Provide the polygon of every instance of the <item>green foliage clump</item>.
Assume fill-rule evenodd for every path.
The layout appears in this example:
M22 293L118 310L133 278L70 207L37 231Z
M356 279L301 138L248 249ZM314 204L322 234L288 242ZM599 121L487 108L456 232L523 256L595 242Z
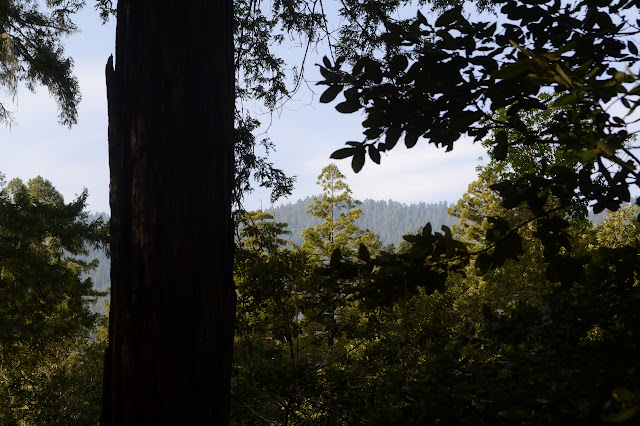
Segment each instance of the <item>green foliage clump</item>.
M333 285L318 274L316 268L317 261L303 249L284 247L278 235L285 230L283 225L272 221L270 215L260 212L250 213L246 225L241 228L235 263L235 280L238 294L236 332L234 352L233 398L232 419L237 424L245 424L257 421L285 424L294 423L320 415L328 409L323 397L328 390L324 379L325 365L343 349L339 336L341 326L334 316L341 302ZM328 340L335 343L329 347Z
M69 126L77 123L77 109L81 98L77 79L72 73L73 59L65 57L61 38L79 31L70 18L86 4L81 0L50 0L44 5L40 2L16 0L7 0L0 5L0 15L2 19L2 28L0 32L0 84L15 96L21 83L25 84L28 89L33 91L37 85L45 85L58 104L60 123ZM11 114L4 105L0 105L0 122L12 123Z
M361 203L351 197L351 190L344 180L345 178L334 163L324 167L318 178L318 183L323 189L322 197L314 197L314 203L306 211L322 221L316 227L305 229L302 233L304 242L301 248L315 255L321 260L328 261L336 250L340 250L343 255L354 258L361 244L374 251L379 249L381 244L378 237L370 231L363 231L356 226L356 222L363 211L355 206Z
M96 424L100 408L102 355L105 347L104 336L96 336L92 342L88 340L96 328L99 317L89 310L90 303L103 294L93 290L91 280L81 277L96 265L78 258L86 253L88 246L100 247L106 244L107 229L101 219L89 222L84 211L87 195L86 191L68 205L49 181L38 177L24 183L17 178L2 186L0 193L0 298L5 301L0 308L0 424Z
M356 284L354 280L338 279L322 267L334 251L344 251L346 257L356 261L366 243L371 242L372 253L379 245L376 235L360 231L354 224L359 212L338 216L338 212L354 206L349 189L336 166L324 168L321 178L325 185L325 196L309 207L328 225L306 230L318 237L319 245L287 246L280 236L287 233L286 224L276 222L271 215L260 211L247 214L239 231L235 265L235 277L238 299L234 361L232 418L235 424L245 424L257 421L284 424L296 424L304 421L340 423L349 417L347 407L340 401L342 393L346 391L345 375L350 374L349 365L351 358L374 336L371 325L367 326L357 306L348 302L346 295ZM354 246L355 254L349 251Z

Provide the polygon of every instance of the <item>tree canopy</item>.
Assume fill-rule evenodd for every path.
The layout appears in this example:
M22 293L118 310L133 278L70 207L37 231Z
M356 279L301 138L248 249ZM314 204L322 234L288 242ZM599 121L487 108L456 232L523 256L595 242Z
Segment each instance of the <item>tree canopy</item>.
M431 411L419 402L393 412L410 423L428 424L450 419L433 397L470 399L451 408L458 424L467 421L492 424L621 422L632 418L637 410L637 364L637 344L628 338L637 333L637 315L631 307L638 296L639 239L633 234L637 218L630 220L628 208L598 230L595 239L587 223L579 221L587 205L597 212L620 209L637 189L638 164L635 128L639 78L633 69L638 63L638 2L585 0L572 2L499 0L500 19L489 21L467 19L459 7L451 8L432 23L420 13L409 21L386 20L383 55L324 61L320 68L327 88L321 100L330 103L343 91L345 99L335 107L342 114L364 110L364 137L333 153L333 158L351 158L352 169L359 172L368 158L380 164L380 153L392 150L402 138L409 149L422 139L451 150L465 134L489 145L494 160L456 209L471 241L458 241L447 228L435 235L427 225L420 234L405 237L411 245L401 253L383 253L361 266L340 264L333 267L344 274L364 274L364 283L355 294L375 307L425 292L448 292L458 284L463 271L469 280L469 264L485 288L469 286L466 295L482 295L481 325L460 334L456 367L438 379L452 386L445 390L430 385L433 375L415 385L413 401L431 400ZM607 230L614 223L620 227L625 244L617 245ZM508 276L515 286L505 294L497 284ZM523 300L514 292L530 292ZM422 267L420 275L406 273Z
M559 252L569 247L567 238L557 239L567 228L564 219L548 217L554 210L589 204L596 214L604 209L615 210L631 199L630 187L637 187L638 167L632 128L635 108L638 102L637 75L630 69L638 63L638 51L634 39L639 31L629 15L637 12L638 4L624 0L603 4L598 1L557 2L499 0L501 21L467 21L459 7L448 10L431 24L420 12L413 20L400 22L386 21L385 49L383 58L363 56L347 71L342 71L342 57L333 64L327 59L320 68L328 88L323 95L322 102L330 102L343 92L346 99L335 107L342 113L365 111L364 140L348 142L348 146L333 153L334 158L351 158L353 170L360 171L367 155L375 163L380 163L380 153L392 150L403 135L405 145L411 149L421 138L450 150L465 133L479 141L493 132L492 153L498 161L505 160L509 151L523 146L541 153L546 147L570 160L572 164L550 164L540 157L540 168L512 179L508 176L491 186L501 195L503 207L512 208L524 203L539 220L538 236L548 246L547 259L558 272L562 262L566 271L563 279L579 278L579 262L570 262ZM501 265L505 258L518 256L519 237L497 216L488 232L497 248L481 257L483 265ZM534 114L536 110L546 111L545 126L527 126L522 115ZM493 114L503 108L505 112L502 118ZM556 204L547 203L550 196L556 200ZM555 96L539 97L546 92Z
M77 108L81 98L77 79L72 72L73 59L65 56L61 39L79 30L72 20L74 14L83 7L85 1L75 0L66 1L60 0L48 0L45 5L39 2L16 0L3 1L0 10L0 83L12 96L16 95L20 84L24 84L33 92L38 85L46 86L59 105L59 123L70 126L77 122ZM11 114L6 105L0 104L0 122L11 123Z
M95 345L87 340L97 325L98 316L90 311L89 306L101 293L94 291L91 279L83 276L95 266L95 262L82 261L79 256L87 253L89 247L105 247L107 233L102 219L88 222L85 210L87 195L86 191L70 203L65 203L61 195L48 180L37 177L25 183L16 178L7 183L0 178L0 296L4 302L0 309L0 424L83 424L96 422L99 414L99 402L101 385L100 360L104 345Z
M362 243L373 251L377 251L380 247L379 237L369 231L360 229L356 223L362 213L361 209L355 207L361 202L352 198L350 189L345 181L345 177L334 163L324 167L318 178L318 183L323 189L322 195L314 198L314 202L308 206L306 211L322 221L318 225L303 230L302 235L304 241L302 245L303 249L317 256L319 260L328 261L336 250L348 257L355 257Z
M361 170L368 152L372 161L380 163L379 153L393 149L402 136L407 147L412 147L422 138L449 150L465 134L480 140L495 130L494 152L499 159L504 159L510 147L518 144L555 146L580 165L575 171L560 167L543 169L535 183L524 180L502 185L504 198L517 203L530 198L534 203L533 187L557 192L564 204L575 202L576 192L594 203L594 210L613 209L630 200L628 185L635 185L637 162L629 135L638 96L636 87L637 75L630 69L638 63L638 51L634 39L639 30L629 16L637 12L637 3L623 0L604 4L598 1L548 2L499 0L501 24L494 21L468 21L459 6L450 10L431 23L420 13L412 20L401 23L386 20L385 53L383 58L361 57L349 71L341 71L343 58L332 64L328 59L321 68L327 88L321 101L330 102L342 91L346 99L335 107L344 114L362 110L366 113L364 139L334 153L333 158L351 157L354 170ZM567 108L553 110L549 125L537 128L527 127L518 113L546 109L551 106ZM572 186L563 192L552 184L557 175ZM506 132L510 128L522 133L518 139L509 141ZM492 113L506 107L506 115L500 120ZM556 93L554 97L538 98L542 92Z

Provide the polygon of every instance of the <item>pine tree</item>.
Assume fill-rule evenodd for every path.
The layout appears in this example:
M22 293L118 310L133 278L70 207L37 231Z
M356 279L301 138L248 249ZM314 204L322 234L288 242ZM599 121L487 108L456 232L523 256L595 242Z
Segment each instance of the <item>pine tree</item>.
M361 203L351 197L351 190L344 180L345 178L336 165L332 163L324 168L318 178L318 184L323 188L323 195L314 198L314 203L308 206L307 212L322 220L316 227L305 229L302 233L304 241L302 248L318 256L321 261L327 261L336 249L340 250L345 257L354 257L358 251L360 244L364 244L371 252L379 249L381 244L377 235L367 230L360 229L356 224L362 212L360 208L355 207Z

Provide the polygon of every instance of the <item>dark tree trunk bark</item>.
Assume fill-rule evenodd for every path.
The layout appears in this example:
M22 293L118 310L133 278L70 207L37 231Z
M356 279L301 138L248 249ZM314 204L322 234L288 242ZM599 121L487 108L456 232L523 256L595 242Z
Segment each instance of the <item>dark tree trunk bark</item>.
M232 0L119 0L118 5L115 70L111 57L106 69L109 112L109 131L112 279L109 345L105 359L105 374L102 425L223 425L228 423L230 399L230 378L235 294L232 279L233 245L231 211L231 196L233 185L233 120L234 98Z

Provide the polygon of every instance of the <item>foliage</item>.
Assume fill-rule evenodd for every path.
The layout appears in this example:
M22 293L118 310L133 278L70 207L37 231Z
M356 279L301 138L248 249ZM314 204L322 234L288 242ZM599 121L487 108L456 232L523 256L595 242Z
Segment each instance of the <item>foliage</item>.
M350 387L345 383L344 374L353 374L349 367L350 358L373 337L372 326L363 325L358 303L350 303L345 295L356 283L352 280L338 279L325 269L319 269L319 256L326 247L312 245L309 249L293 246L285 247L280 235L286 234L286 224L277 223L270 214L259 211L248 213L239 232L235 264L235 280L238 294L236 332L234 352L233 398L232 420L237 424L260 422L283 424L297 424L304 421L340 423L351 416L340 395ZM325 184L325 195L309 208L330 222L332 209L336 212L355 205L343 177L335 166L327 166L318 180ZM309 233L317 232L320 238L335 236L331 249L351 247L366 241L352 222L337 232L338 227L352 219L343 218L325 230L307 229ZM377 237L369 233L371 241L377 241Z
M271 188L271 202L291 193L294 180L268 160L268 154L276 148L269 138L255 136L263 122L257 117L272 114L282 107L298 90L305 82L305 67L310 51L325 42L331 55L347 54L353 56L357 51L372 54L380 47L381 39L379 30L386 17L397 13L409 4L428 4L439 10L451 5L463 3L458 0L420 0L416 2L408 0L387 0L374 2L357 0L346 0L339 3L337 22L331 22L330 5L318 0L277 0L266 2L242 0L234 2L234 25L236 92L237 101L235 114L236 134L236 179L235 202L241 208L243 194L252 191L252 181L265 188ZM302 52L297 63L287 63L278 52L279 47L287 42L293 42ZM477 9L487 9L493 3L489 0L477 0ZM101 1L104 10L108 10L110 2ZM254 110L247 105L257 105Z
M103 23L107 23L111 16L116 16L117 12L117 9L113 7L113 0L96 0L96 4L94 5L95 9L99 12L100 17Z
M307 212L323 221L313 228L307 228L301 233L304 241L301 249L306 250L321 260L328 261L335 251L339 250L344 255L353 259L362 244L372 251L378 250L380 246L379 238L370 231L364 231L358 228L355 223L363 212L355 206L361 203L351 197L351 190L344 180L345 178L334 163L324 167L318 178L318 183L323 189L322 197L314 197L314 203L308 206Z
M88 339L83 335L51 342L43 350L26 352L14 360L11 368L3 371L2 391L5 396L0 413L0 422L4 425L40 425L44 424L59 425L97 425L101 410L103 357L107 346L107 321L105 317L100 317L98 327L94 330L95 340Z
M279 236L289 234L286 223L280 223L275 221L273 216L267 213L260 211L246 212L242 221L248 225L238 228L238 247L246 250L271 252L276 251L280 247L286 245L286 240Z
M500 268L487 270L482 273L474 267L467 268L465 278L457 284L465 289L465 296L461 296L458 303L467 306L467 310L479 314L484 303L494 310L506 310L510 305L521 301L528 302L539 301L541 296L547 293L552 286L547 280L541 264L543 249L539 241L534 238L535 227L530 223L517 230L522 241L517 259L507 259ZM486 181L486 176L483 172L478 179L470 184L467 192L450 210L450 214L460 218L459 224L454 227L454 232L467 246L473 253L481 253L492 246L485 236L491 225L490 218L499 217L506 219L511 227L516 226L527 213L526 209L508 210L501 207L499 197L490 187L490 182ZM476 265L475 258L470 264Z
M637 166L627 124L631 122L638 95L632 85L638 78L629 70L638 60L638 51L632 38L638 33L626 16L638 10L635 2L619 1L608 4L606 13L597 1L572 2L565 7L559 2L523 2L501 0L502 22L468 22L458 8L450 9L431 25L421 13L406 26L387 21L386 48L389 54L380 60L365 56L358 60L349 72L341 71L341 60L333 64L327 59L321 69L328 89L322 101L331 102L343 89L346 100L335 106L339 112L348 113L363 109L366 113L364 142L352 142L332 155L335 159L351 157L354 170L362 169L367 153L374 162L379 162L379 153L393 149L403 134L406 146L413 147L421 137L449 149L465 133L480 140L492 131L496 133L493 146L498 159L503 160L511 145L548 145L575 161L575 167L560 166L543 168L538 175L526 175L515 181L504 181L499 189L506 205L537 204L547 194L553 194L563 206L592 201L596 213L606 208L613 210L630 200L629 185L634 185ZM518 113L546 109L552 105L560 108L552 110L548 125L537 128L527 127ZM521 134L516 141L509 141L505 131L511 129ZM496 119L492 114L506 107L506 120ZM557 96L540 100L538 94L551 90ZM585 22L589 29L585 30L577 22ZM611 102L620 108L612 111Z
M384 29L385 25L396 17L398 25L405 25L407 21L399 17L405 14L403 12L412 5L427 6L438 15L444 11L454 6L462 6L467 3L474 3L477 11L488 11L492 9L495 2L491 0L478 0L471 2L466 2L462 0L388 0L375 2L358 0L345 0L340 2L340 14L343 21L335 41L335 53L337 57L344 56L353 62L360 57L374 57L386 48Z
M294 178L286 176L282 170L275 167L273 163L268 161L268 154L275 149L273 143L267 138L263 138L257 141L254 134L260 125L259 121L246 115L242 116L236 113L235 126L235 176L234 201L237 206L241 206L243 196L253 190L251 183L252 179L258 182L261 187L271 188L271 202L274 202L282 197L290 194L293 188ZM255 150L261 145L267 153L260 156Z
M108 315L108 303L110 300L110 279L111 263L109 249L100 247L87 247L88 255L78 256L82 261L91 262L97 261L97 266L81 276L84 278L90 278L93 284L93 289L107 295L98 298L91 308L92 312L102 315ZM100 219L105 223L109 223L109 216L105 213L90 213L87 218L88 223Z
M299 35L311 40L320 27L323 16L306 2L286 0L267 3L272 9L267 11L262 2L241 0L234 2L234 36L236 89L235 132L236 184L234 198L236 205L240 208L243 195L252 190L252 180L256 181L260 187L272 188L271 201L274 202L281 197L291 193L294 181L267 159L268 153L274 149L274 144L266 137L258 138L255 134L262 123L255 117L259 114L250 110L244 105L249 102L262 104L271 113L294 92L299 81L299 76L295 76L294 88L288 88L284 60L274 53L274 49L285 40L285 35L292 37ZM260 145L265 150L265 156L258 153Z
M269 258L273 272L263 263L247 262L256 268L251 288L259 289L263 305L247 305L245 316L259 333L245 336L237 346L237 388L237 423L256 421L281 423L288 422L406 424L588 424L632 418L636 405L637 378L635 372L637 347L635 337L638 257L628 246L611 256L606 235L628 235L627 244L636 236L633 207L617 212L594 233L580 215L566 217L573 255L585 256L587 272L577 285L557 284L541 266L545 259L544 246L535 236L537 229L532 222L518 228L522 241L520 260L511 259L481 274L473 265L473 253L491 246L481 225L494 213L512 226L532 216L526 206L505 210L489 184L497 166L495 158L480 171L480 178L451 212L459 216L461 209L473 207L474 214L463 216L461 226L475 230L469 240L457 241L447 228L435 235L428 225L418 233L406 236L407 245L401 251L370 256L360 249L357 260L333 258L330 267L314 273L311 264L290 273L276 255ZM339 307L339 337L328 346L326 338L309 343L310 329L324 338L331 322L306 323L307 315L296 317L294 313L329 283L350 282L335 294L335 306ZM275 300L294 302L288 277L327 283L320 287L309 287L293 308ZM505 170L519 171L507 164ZM305 288L300 280L295 288Z
M566 156L564 151L559 150L557 145L542 143L530 144L523 139L524 134L517 129L497 130L490 132L490 137L482 139L481 143L488 151L489 162L478 167L478 172L484 175L490 176L493 182L497 182L505 180L515 180L530 174L541 174L545 168L555 165L572 168L576 162ZM538 132L542 132L547 128L553 125L553 118L556 113L566 110L568 108L551 104L549 108L542 110L519 111L516 113L519 119L527 129L534 129ZM509 120L509 116L504 108L497 111L490 121L504 122ZM543 92L537 98L542 102L554 101L558 98ZM505 136L507 143L502 143Z
M628 205L623 208L613 213L598 226L597 239L598 244L605 247L614 248L623 247L634 243L640 236L640 225L637 218L640 213L640 207L633 205Z
M489 217L497 217L504 216L508 211L500 206L500 199L497 193L489 188L492 183L485 178L481 177L469 185L467 191L457 203L449 209L449 214L455 217L459 218L459 223L452 227L457 236L480 247L484 241L484 237L488 229L490 228Z
M106 245L106 228L101 219L86 223L86 191L68 205L49 181L38 177L24 183L17 178L4 185L0 195L0 295L5 302L0 309L0 393L2 400L0 418L2 424L77 424L96 423L100 396L102 342L92 343L86 341L98 318L88 310L90 303L103 293L92 290L92 280L80 278L82 274L91 270L96 264L78 259L78 255L86 254L88 245L96 247Z
M37 85L45 85L58 104L60 123L69 126L77 122L77 107L80 100L78 81L72 73L73 60L65 56L61 38L77 32L77 28L70 18L83 7L85 1L77 0L50 0L44 5L40 2L17 0L3 1L0 10L2 21L0 32L0 83L12 96L16 95L19 85L23 83L29 90L34 91ZM11 114L4 105L0 105L0 121L11 124Z
M636 43L638 3L626 1L604 2L586 0L570 2L500 0L502 16L491 22L471 22L463 16L461 8L453 8L431 23L420 13L411 21L387 21L383 55L324 61L321 69L327 89L321 101L330 102L343 92L346 99L335 107L341 113L365 112L364 137L333 153L333 158L349 158L356 173L368 158L380 164L380 153L393 149L402 137L410 149L422 138L449 149L465 134L487 143L494 161L456 209L471 244L447 252L443 247L456 247L453 240L427 232L415 237L408 253L416 252L420 244L443 256L436 263L421 256L413 260L383 253L358 266L335 264L335 270L349 276L364 274L366 284L355 295L379 306L395 301L399 307L408 296L435 287L464 312L470 326L448 326L448 345L456 350L453 359L439 351L428 352L436 358L409 377L418 378L404 389L405 404L395 405L375 421L400 421L404 424L597 424L604 422L636 421L638 378L637 369L637 317L639 250L635 218L628 210L615 214L607 227L592 233L584 220L586 205L598 213L605 209L615 211L631 200L631 190L637 187L639 161L632 132L638 98L638 76L631 70L639 61ZM450 274L463 258L472 258L475 270L462 269L466 276ZM406 270L428 266L421 276L401 275ZM619 244L613 236L619 233L623 241Z
M287 424L320 419L336 422L338 418L332 403L335 396L331 374L349 350L350 339L344 336L349 323L345 319L343 296L336 282L318 273L316 260L304 250L283 247L280 240L272 237L283 231L282 225L271 221L269 215L253 211L252 216L261 218L241 230L240 248L236 250L235 275L238 296L236 332L234 355L232 420L236 424L259 422ZM263 232L269 238L255 238L255 234Z
M351 157L353 170L362 169L367 153L374 162L379 162L380 154L393 148L403 134L406 147L413 147L421 137L449 149L465 133L479 140L491 134L492 155L500 162L515 160L508 157L510 150L525 147L538 158L525 174L519 170L517 177L505 174L490 186L502 197L502 208L513 209L525 204L532 216L512 228L504 216L490 216L486 230L487 248L475 261L482 271L502 266L507 259L516 259L521 253L522 239L516 229L534 220L536 238L542 242L548 277L566 283L577 283L584 275L585 258L572 257L568 219L556 212L592 204L595 214L605 209L616 210L631 198L630 187L637 186L638 162L628 127L639 96L632 85L638 78L628 68L638 62L638 51L633 40L638 31L626 17L639 7L635 2L620 1L607 4L607 12L601 10L600 2L587 0L563 5L559 2L521 2L501 0L502 22L469 22L458 7L447 11L432 24L420 13L410 24L402 26L388 21L386 39L388 53L400 48L400 53L377 59L364 56L355 63L350 72L341 71L341 59L332 64L327 59L321 69L327 89L323 101L330 102L343 90L346 100L336 106L338 111L348 113L365 109L365 141L351 142L333 154L334 159ZM577 22L593 24L586 32ZM541 124L533 126L526 124L531 117ZM554 91L554 96L539 96L545 91ZM503 116L495 114L504 107ZM550 154L555 163L547 163Z
M387 389L396 397L368 405L371 417L365 417L374 423L397 422L404 424L597 424L602 419L617 419L632 415L638 378L635 373L637 346L634 338L637 326L637 278L638 262L635 223L624 219L620 210L620 221L605 221L596 234L591 233L582 218L573 219L567 233L571 238L573 255L584 257L586 271L577 284L558 284L541 265L545 256L543 245L536 239L534 226L520 228L523 243L519 260L506 260L501 266L482 273L464 261L470 257L463 243L448 239L446 234L432 235L428 225L421 234L406 237L411 246L398 254L383 253L363 265L333 264L337 274L364 280L364 285L355 287L351 296L366 301L364 315L379 311L381 323L399 321L400 335L393 327L381 329L380 341L364 348L365 354L373 350L386 361L371 366L374 356L352 361L352 368L359 370L364 362L380 373L371 379L373 387ZM476 203L477 222L462 220L468 227L480 225L489 212L496 212L497 199L487 203ZM631 236L629 245L612 249L599 243L614 232ZM478 250L491 245L479 231L467 247ZM407 362L393 357L391 353L422 356ZM478 182L472 188L492 192L486 183ZM401 385L392 379L398 376L405 378ZM471 200L483 196L483 192L476 192Z

